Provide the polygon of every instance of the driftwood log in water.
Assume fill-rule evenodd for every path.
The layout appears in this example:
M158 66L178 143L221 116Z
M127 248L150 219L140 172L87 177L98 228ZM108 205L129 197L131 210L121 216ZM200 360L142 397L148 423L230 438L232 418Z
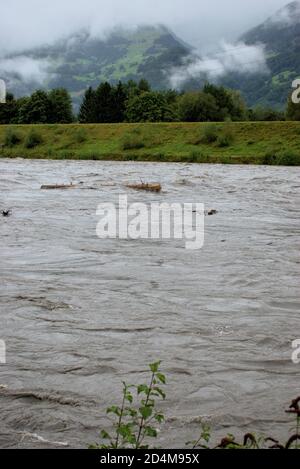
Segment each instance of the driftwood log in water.
M161 184L157 183L140 183L138 184L127 184L126 188L127 187L131 189L138 190L142 190L150 192L161 192L162 188Z
M52 190L69 189L75 188L78 186L71 184L67 185L63 184L59 185L60 184L56 184L54 185L43 185L41 186L41 190Z

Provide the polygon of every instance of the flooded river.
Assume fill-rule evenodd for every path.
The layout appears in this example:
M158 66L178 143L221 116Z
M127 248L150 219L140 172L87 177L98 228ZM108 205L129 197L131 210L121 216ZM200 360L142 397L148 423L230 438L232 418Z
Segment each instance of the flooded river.
M162 407L168 419L157 444L165 448L183 446L186 441L196 437L201 417L209 417L217 436L232 432L238 435L253 430L284 437L291 425L284 411L290 400L300 392L300 366L291 363L292 341L300 337L299 249L300 245L300 168L60 161L27 161L21 160L0 160L0 209L12 209L12 217L0 217L0 338L6 342L7 351L6 364L0 364L0 447L85 447L96 440L100 429L107 426L104 417L106 407L119 401L122 380L136 383L144 381L146 364L160 359L168 380L166 402ZM214 216L205 218L205 245L200 251L187 251L182 240L101 240L96 237L97 205L103 202L117 202L119 194L128 194L129 201L198 202L219 212ZM159 194L134 192L124 185L142 180L162 183L163 192ZM80 183L79 189L40 191L41 184Z

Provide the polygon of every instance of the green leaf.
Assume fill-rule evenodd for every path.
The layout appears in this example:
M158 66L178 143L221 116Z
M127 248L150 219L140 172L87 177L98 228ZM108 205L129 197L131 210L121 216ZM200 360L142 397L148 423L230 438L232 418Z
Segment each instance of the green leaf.
M148 395L149 391L149 387L146 385L142 384L137 387L137 391L138 395L142 394L143 393L146 395Z
M166 393L165 395L164 391L163 391L158 387L156 387L152 390L155 391L157 393L164 399L166 398Z
M157 422L162 423L165 419L164 415L162 414L156 414L154 417Z
M90 444L88 447L88 449L92 449L95 450L100 449L100 446L98 444L94 443L95 444Z
M132 417L136 417L137 415L137 411L134 409L128 409L128 415L130 415Z
M159 361L154 363L153 363L149 365L150 369L152 372L153 373L157 373L159 370L160 364L161 366L161 361Z
M128 437L128 442L133 445L134 445L135 448L136 444L136 439L135 435L130 435L132 436Z
M157 373L156 376L157 378L161 383L166 384L166 379L165 375L161 373Z
M118 429L117 430L118 434L119 434L125 439L126 439L132 436L132 433L130 425L120 425Z
M191 446L191 445L195 446L197 442L198 441L193 440L192 441L188 441L184 444L187 446Z
M107 414L113 413L114 414L118 416L122 415L121 414L121 410L120 408L116 406L111 406L113 407L108 408L106 412L107 412Z
M103 430L102 430L100 434L102 439L111 439L111 437L108 433L107 431Z
M148 406L144 406L139 409L140 413L144 420L147 420L152 414L152 407Z
M148 426L149 427L145 427L145 435L150 437L155 438L157 437L157 430L152 427Z
M131 393L130 392L126 392L125 396L124 394L125 400L126 400L130 403L132 404L133 400L133 397Z

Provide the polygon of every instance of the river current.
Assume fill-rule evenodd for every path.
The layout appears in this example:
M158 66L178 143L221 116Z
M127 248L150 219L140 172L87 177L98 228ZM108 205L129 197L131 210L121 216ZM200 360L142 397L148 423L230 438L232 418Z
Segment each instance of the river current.
M286 437L292 420L284 412L291 399L299 395L300 366L292 363L292 341L300 338L299 250L300 244L300 168L177 164L15 160L0 159L0 210L12 209L11 217L0 217L0 339L6 342L6 364L0 364L0 447L12 448L84 447L97 440L100 428L107 428L105 408L120 401L122 382L137 383L147 380L147 363L162 359L162 370L167 376L167 400L161 406L167 418L156 445L167 448L183 446L187 440L196 438L201 418L209 418L216 438L231 432L240 436L249 431L263 432L276 437ZM141 240L99 239L96 235L97 205L104 202L117 202L119 194L127 194L129 202L199 202L218 213L205 219L205 244L200 251L188 251L181 240ZM142 181L161 182L163 190L160 194L133 191L125 185ZM77 186L68 190L41 190L41 184L71 183Z

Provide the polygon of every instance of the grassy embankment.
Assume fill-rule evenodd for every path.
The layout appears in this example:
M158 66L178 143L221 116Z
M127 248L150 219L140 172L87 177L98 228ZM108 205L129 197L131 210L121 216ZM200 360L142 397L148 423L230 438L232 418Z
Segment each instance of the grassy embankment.
M300 165L300 122L246 122L242 123L220 123L216 124L196 123L145 124L59 125L28 125L0 126L0 157L15 157L51 159L106 160L119 160L181 162L237 164L263 164Z

